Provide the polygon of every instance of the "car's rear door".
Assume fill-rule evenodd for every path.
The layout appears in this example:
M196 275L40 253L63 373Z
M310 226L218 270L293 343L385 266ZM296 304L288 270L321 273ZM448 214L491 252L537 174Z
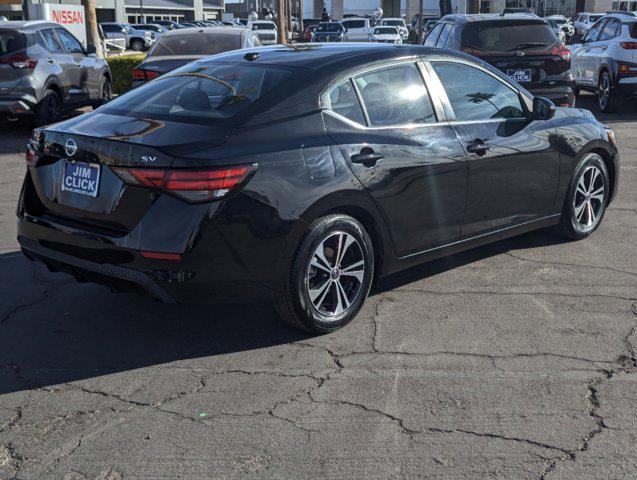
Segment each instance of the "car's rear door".
M459 59L431 60L432 75L438 78L443 102L450 110L451 123L466 151L468 170L468 185L466 209L462 232L464 237L470 237L493 230L538 219L551 214L554 210L556 190L559 174L559 156L555 140L555 129L549 121L530 121L528 114L528 103L512 85L498 75L476 64Z
M366 187L382 214L393 239L396 253L399 257L426 250L459 239L464 210L467 178L466 163L461 145L452 128L444 119L442 108L436 96L430 94L423 81L424 72L415 60L383 65L344 80L329 91L325 102L329 107L324 116L328 133L338 145L338 150L345 159L360 182Z

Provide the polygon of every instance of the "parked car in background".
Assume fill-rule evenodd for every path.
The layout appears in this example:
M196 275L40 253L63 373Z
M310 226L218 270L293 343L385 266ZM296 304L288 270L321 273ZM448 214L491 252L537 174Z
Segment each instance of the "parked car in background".
M549 25L558 38L562 43L566 43L567 38L566 36L566 32L567 28L562 26L558 25L555 20L551 19L545 18L546 21Z
M204 28L196 28L178 29L167 32L155 45L150 51L147 56L133 71L133 86L137 87L186 64L204 57L242 48L260 47L261 43L257 36L249 29L237 29L225 27L206 27Z
M258 20L251 23L251 27L254 32L259 38L259 39L263 45L272 45L278 43L278 33L276 25L274 22L266 20Z
M581 12L583 13L577 14L573 22L573 25L576 33L582 36L586 34L586 33L592 25L604 16L604 14L596 14L585 12Z
M86 48L67 30L57 23L42 21L7 21L0 23L0 115L3 119L14 120L24 118L34 120L35 124L43 125L59 120L62 113L68 110L88 105L98 106L111 98L111 74L106 61L95 56L95 47L91 45Z
M409 36L409 32L404 20L405 19L399 18L383 18L380 23L380 26L390 26L397 27L401 36L402 41L407 41Z
M317 24L313 25L308 25L302 35L301 40L303 42L311 42L313 33L316 28Z
M619 13L607 15L593 25L582 39L581 43L570 46L572 52L571 69L574 79L576 90L586 90L597 93L599 109L604 112L611 112L621 98L637 95L637 17Z
M550 15L545 17L546 21L552 20L557 25L563 29L566 35L567 39L571 37L575 34L575 29L573 25L569 22L565 16L561 15Z
M324 333L343 327L359 314L374 280L424 262L536 229L554 227L566 238L579 241L594 233L617 192L618 152L612 131L584 110L556 108L549 100L534 96L492 67L457 52L413 46L332 44L296 49L281 46L260 50L257 62L241 51L206 58L121 96L96 111L34 132L29 143L24 185L17 204L17 239L24 254L54 270L73 274L79 280L105 284L112 290L142 292L165 302L274 301L282 319L300 329ZM90 295L112 295L105 288Z
M153 20L153 23L164 27L168 30L178 29L180 28L184 28L182 25L177 22L170 20Z
M349 18L341 20L341 24L347 29L348 41L353 42L358 42L360 41L367 42L373 27L371 26L370 19L366 18Z
M574 106L575 99L570 68L571 51L558 38L545 20L534 15L522 14L471 14L467 15L447 15L441 19L425 38L424 45L434 46L463 51L478 57L494 66L536 95L549 98L560 106Z
M369 42L386 43L391 43L398 44L402 43L402 37L399 31L398 27L392 26L377 26L373 28L372 32L369 36Z
M134 24L130 25L136 30L141 31L149 31L155 33L155 40L159 39L162 35L169 30L164 27L157 24Z
M313 32L311 40L313 42L341 42L348 41L348 36L345 28L340 22L322 22L318 24Z
M423 28L428 22L432 21L436 22L440 19L440 15L429 15L425 14L424 16L423 14ZM413 16L411 24L411 28L417 30L420 16L418 12Z
M111 22L106 22L100 24L107 39L116 39L121 38L125 40L127 48L136 51L143 51L148 49L154 44L156 37L154 32L137 30L130 25Z

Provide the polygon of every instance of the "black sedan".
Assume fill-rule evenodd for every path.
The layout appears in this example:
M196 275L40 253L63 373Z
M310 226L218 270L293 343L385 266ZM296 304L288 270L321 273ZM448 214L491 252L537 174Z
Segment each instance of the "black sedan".
M312 42L342 42L347 41L347 33L345 28L340 22L322 22L317 25L312 34L311 39Z
M359 311L375 279L422 262L535 229L554 226L569 239L583 239L596 230L617 190L618 155L612 131L583 109L555 108L551 101L532 96L494 68L468 55L418 46L358 44L260 48L227 53L196 62L122 96L94 112L33 132L26 156L28 168L18 205L18 240L27 257L44 262L50 269L70 272L80 280L104 283L112 289L143 292L167 302L245 301L265 298L274 300L283 319L300 328L318 332L332 331L350 322Z

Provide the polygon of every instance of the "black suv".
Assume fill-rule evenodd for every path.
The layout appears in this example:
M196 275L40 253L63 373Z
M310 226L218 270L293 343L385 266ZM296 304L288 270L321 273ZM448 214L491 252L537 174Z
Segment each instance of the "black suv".
M557 37L545 20L534 15L526 14L481 14L479 15L447 15L440 20L424 39L424 45L440 47L463 51L478 57L494 66L534 94L551 99L559 106L574 106L575 100L572 75L570 69L571 52Z
M43 125L56 121L65 110L91 105L97 106L111 98L111 73L105 60L96 57L94 46L85 47L67 30L57 23L42 21L33 21L27 22L17 21L15 22L0 22L0 119L15 120L26 117L34 119L36 124Z

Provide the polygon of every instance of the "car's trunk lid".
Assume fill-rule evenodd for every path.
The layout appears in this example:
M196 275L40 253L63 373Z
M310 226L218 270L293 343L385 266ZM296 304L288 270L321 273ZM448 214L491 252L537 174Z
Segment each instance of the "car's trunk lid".
M156 190L128 186L114 171L116 167L151 169L165 169L171 166L176 156L205 147L212 148L225 142L230 132L230 128L202 125L187 125L188 135L184 135L186 125L175 122L147 120L97 113L84 116L45 131L41 142L42 154L36 167L31 169L33 184L46 215L76 224L82 228L105 230L115 236L124 235L132 230L161 194ZM68 169L88 168L95 164L98 171L86 177L88 181L96 181L96 190L78 188Z

